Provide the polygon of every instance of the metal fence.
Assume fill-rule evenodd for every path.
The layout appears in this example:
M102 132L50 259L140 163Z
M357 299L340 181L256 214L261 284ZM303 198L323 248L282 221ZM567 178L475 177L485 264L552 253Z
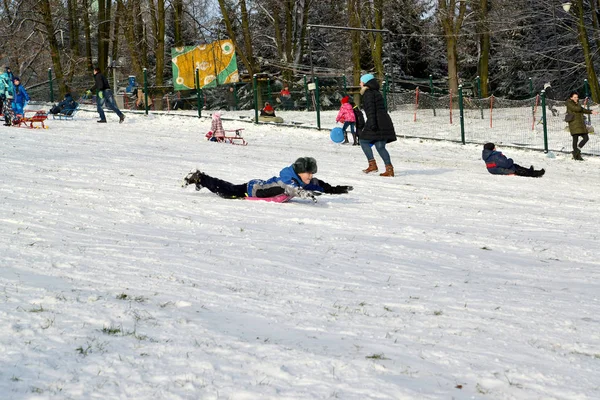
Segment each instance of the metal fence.
M478 90L464 91L470 95L432 90L422 92L418 86L413 90L390 90L389 80L382 83L382 91L398 135L422 138L477 143L493 142L499 144L547 151L570 152L572 138L564 121L565 101L555 99L546 99L542 93L523 100L513 100L497 97L477 98ZM268 101L285 123L294 126L300 125L328 130L335 126L335 112L340 108L340 100L347 95L354 97L360 88L348 85L346 77L316 78L314 84L306 77L285 84L257 74L251 82L226 85L210 88L176 92L169 86L158 87L140 86L126 92L123 82L118 83L115 98L120 109L128 110L158 111L193 110L200 116L215 110L239 111L239 118L259 123L258 113ZM93 83L90 78L78 78L69 87L82 104L95 105L95 96L86 96L86 91ZM34 100L48 101L52 92L48 84L34 86L29 92ZM600 155L600 141L596 135L591 135L590 140L584 149L585 154ZM587 95L585 101L588 107L595 106ZM284 86L289 87L289 93L281 94ZM588 123L593 123L594 119L587 117ZM297 117L299 112L303 113L302 118ZM584 85L587 93L587 81Z

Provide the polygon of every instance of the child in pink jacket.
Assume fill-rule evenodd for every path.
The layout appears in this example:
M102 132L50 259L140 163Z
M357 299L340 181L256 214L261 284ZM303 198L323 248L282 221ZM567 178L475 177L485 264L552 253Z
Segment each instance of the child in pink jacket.
M348 140L347 129L349 125L353 138L353 143L357 145L357 137L355 131L355 123L356 121L352 105L349 103L350 97L346 96L341 99L341 107L338 114L336 118L336 122L343 123L344 139L343 145L350 142Z
M221 116L221 112L217 111L212 114L211 130L213 134L212 137L216 138L217 141L222 141L225 136L225 132L224 129L222 125Z

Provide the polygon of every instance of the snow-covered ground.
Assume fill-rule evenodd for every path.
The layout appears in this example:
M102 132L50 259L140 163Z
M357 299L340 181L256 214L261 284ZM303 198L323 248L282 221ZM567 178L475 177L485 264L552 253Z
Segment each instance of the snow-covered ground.
M518 163L548 170L542 179L494 176L485 171L480 146L402 138L388 147L398 176L392 179L360 173L367 163L358 147L331 144L328 132L225 121L225 129L243 127L248 147L205 142L203 136L210 126L209 119L129 114L121 126L110 112L108 125L97 124L93 113L81 112L75 121L48 121L48 130L1 127L0 136L0 399L596 399L600 398L600 237L598 157L577 163L561 152L551 159L540 152L502 149ZM224 200L207 191L180 187L181 179L193 168L236 183L275 175L299 156L313 156L319 161L318 177L332 184L352 184L356 190L344 196L321 196L317 204L297 199L285 204Z

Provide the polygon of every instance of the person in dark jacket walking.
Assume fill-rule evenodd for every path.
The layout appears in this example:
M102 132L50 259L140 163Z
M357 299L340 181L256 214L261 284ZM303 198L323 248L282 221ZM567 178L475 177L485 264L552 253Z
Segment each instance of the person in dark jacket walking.
M573 159L583 161L581 154L581 150L589 140L588 132L585 123L583 114L591 114L598 115L597 111L588 110L578 103L579 97L577 92L572 92L566 102L566 114L565 119L568 123L570 134L572 135ZM580 137L582 140L578 143Z
M535 170L533 166L529 168L525 168L515 164L513 160L505 156L500 152L496 150L494 143L486 143L482 152L482 158L485 163L489 173L497 175L513 175L529 177L542 177L545 173L545 169Z
M397 140L393 124L389 115L386 110L383 97L379 90L379 83L371 73L361 76L360 81L362 100L362 105L366 115L365 127L359 135L359 142L364 153L368 160L368 168L362 171L365 173L377 172L378 168L374 158L371 146L374 145L385 164L386 170L379 176L394 176L394 169L388 152L385 148L386 144Z
M116 113L119 117L119 123L123 122L125 118L124 114L119 110L114 101L114 97L107 80L104 76L100 71L100 70L97 66L94 70L95 88L97 92L97 110L101 119L96 122L101 123L107 123L103 107L104 103L110 109Z

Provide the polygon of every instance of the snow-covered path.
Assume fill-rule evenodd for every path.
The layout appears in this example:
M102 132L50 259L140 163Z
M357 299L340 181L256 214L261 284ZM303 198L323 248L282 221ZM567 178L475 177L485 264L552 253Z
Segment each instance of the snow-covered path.
M215 144L202 140L211 121L177 117L129 115L125 123L96 124L94 114L82 112L76 121L50 121L48 130L5 128L0 130L0 397L10 399L58 398L197 399L600 399L600 236L598 158L577 163L562 155L547 159L542 153L505 149L517 163L547 168L543 179L489 176L480 158L481 146L402 139L388 147L398 175L392 180L360 173L367 164L359 148L332 144L325 132L227 122L225 128L244 127L248 147ZM321 196L317 204L296 199L286 204L224 200L208 192L179 187L184 174L195 168L236 183L273 176L300 156L313 156L319 161L319 178L333 184L352 184L356 189L346 196Z

